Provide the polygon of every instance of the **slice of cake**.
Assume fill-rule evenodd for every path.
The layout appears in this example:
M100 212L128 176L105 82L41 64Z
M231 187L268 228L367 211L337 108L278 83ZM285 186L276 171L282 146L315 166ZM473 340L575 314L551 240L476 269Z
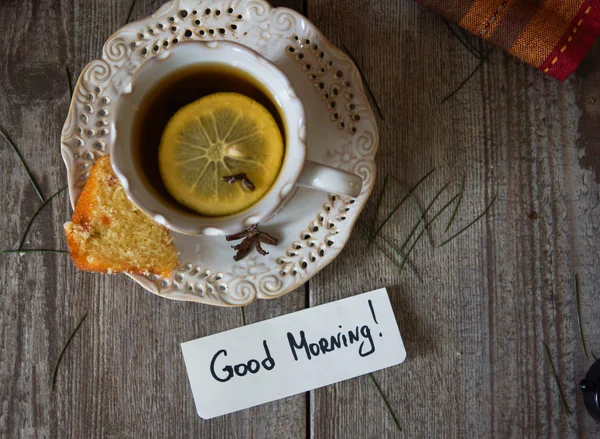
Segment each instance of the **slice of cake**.
M106 273L115 273L124 272L138 274L154 274L167 277L178 264L178 255L168 231L143 212L134 206L128 199L124 190L112 169L109 156L104 156L98 160L91 170L89 177L77 203L71 221L65 224L66 237L74 265L81 270Z

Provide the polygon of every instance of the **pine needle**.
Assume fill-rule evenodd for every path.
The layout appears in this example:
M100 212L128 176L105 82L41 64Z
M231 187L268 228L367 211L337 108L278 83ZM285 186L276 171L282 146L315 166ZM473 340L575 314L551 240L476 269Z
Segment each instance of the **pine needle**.
M71 79L69 71L67 66L65 66L65 70L67 82L67 87L69 103L69 105L73 97L73 91Z
M419 241L422 236L423 236L424 232L424 230L421 230L421 231L417 236L409 248L406 254L409 255L411 254L414 248ZM401 273L404 268L404 262L403 262L400 267L399 270Z
M241 318L242 326L245 326L246 324L245 313L244 308L242 305L240 308L241 314Z
M457 194L441 208L438 212L429 222L426 227L427 228L447 209L454 201L458 196ZM425 228L417 236L406 253L407 259L418 242L425 232ZM400 268L400 271L402 271L404 267L403 263Z
M398 268L400 268L400 264L396 261L394 257L387 252L375 239L378 236L382 238L395 252L404 262L406 258L405 255L398 249L386 238L380 234L375 236L369 241L376 245L379 250ZM405 261L406 265L411 269L421 283L424 283L418 272L415 268L409 261ZM366 232L368 228L361 222L356 222L357 226L362 229Z
M557 373L552 360L551 355L547 346L546 343L543 343L547 356L549 362L552 370L553 376L557 386L565 411L569 414L571 413L570 409L567 403L561 387L559 381Z
M0 130L0 134L6 141L16 154L25 170L34 189L38 196L42 202L44 201L44 197L43 197L39 188L32 175L21 154L15 146L1 128Z
M452 214L451 217L448 222L444 233L448 232L454 220L459 208L462 201L464 189L465 176L463 174L459 191L459 197Z
M409 192L396 206L384 220L376 230L374 233L376 236L395 213L409 197L411 193L415 191L419 185L429 177L435 170L435 168L433 168L412 187Z
M475 69L448 95L440 102L440 104L444 104L446 102L462 89L476 73L483 65L486 61L486 58L481 58L479 63Z
M56 192L49 197L38 207L29 221L21 237L18 249L21 250L25 241L28 232L33 222L42 209L56 196L63 192L63 191L67 189L68 185L67 185Z
M462 27L458 26L458 28L462 34L462 37L458 34L446 19L442 18L447 27L459 42L475 57L479 60L479 63L475 69L460 83L456 89L455 89L440 102L443 104L452 97L465 86L468 82L475 74L489 59L488 52L484 52L480 50L472 44L470 42L470 36Z
M377 112L381 119L384 119L383 113L369 84L357 60L356 59L345 45L342 45L341 47L355 65L360 75L362 80L364 83L368 93L372 99L375 106Z
M389 174L387 174L385 178L376 203L374 217L371 224L371 228L369 236L369 240L373 240L375 237L375 227L381 206L382 201L389 179Z
M433 247L433 242L432 244L431 238L427 230L424 215L416 199L412 193L410 188L407 184L396 177L393 177L407 192L415 210L420 221L416 224L422 223L425 234L426 239L429 245Z
M22 249L18 250L4 250L0 251L0 254L11 254L32 253L46 253L44 252L53 253L58 253L69 254L69 252L64 250L46 249Z
M496 200L497 196L498 195L495 195L490 203L480 215L478 216L466 226L462 229L440 244L438 247L442 247L443 246L464 232L474 224L485 215L486 215Z
M65 66L65 71L67 83L68 101L69 108L70 107L73 96L73 92L71 80L68 68L69 67ZM59 155L62 151L62 145L63 144L59 143Z
M131 0L130 6L129 6L127 18L125 24L128 24L130 21L133 9L135 5L136 1L137 0Z
M578 277L576 273L573 278L574 288L576 298L577 312L577 316L580 338L581 342L584 353L586 358L589 358L587 349L585 341L581 318L580 301L578 285Z
M449 183L446 183L435 195L426 208L423 212L423 215L427 214L434 204L435 202L443 192L449 185ZM411 231L400 248L401 251L405 251L404 250L408 244L415 233L419 226L419 221L412 227Z
M85 313L77 325L73 330L67 340L61 352L55 365L52 377L51 386L51 390L54 391L55 389L55 384L57 376L58 368L64 355L67 348L71 342L74 336L80 327L87 316L87 313Z
M472 41L472 39L474 35L466 31L463 27L459 26L458 27L458 28L464 39L465 43L471 47L473 51L475 51L478 55L480 59L484 57L487 57L487 53L484 53L484 51L479 49ZM476 41L481 41L480 39L476 39Z
M378 384L370 372L368 375L370 379L384 403L394 422L396 426L399 431L403 431L392 409L391 408L389 403L386 398L383 394Z
M392 244L387 238L382 235L377 236L381 237L386 244L393 249L396 254L402 259L403 263L407 265L416 276L420 283L424 283L421 277L406 255L403 254L402 251ZM399 268L399 264L394 264Z
M450 31L463 46L474 56L479 59L481 59L481 54L476 50L469 45L468 40L466 37L464 41L462 38L461 38L451 25L446 19L442 17L442 19Z

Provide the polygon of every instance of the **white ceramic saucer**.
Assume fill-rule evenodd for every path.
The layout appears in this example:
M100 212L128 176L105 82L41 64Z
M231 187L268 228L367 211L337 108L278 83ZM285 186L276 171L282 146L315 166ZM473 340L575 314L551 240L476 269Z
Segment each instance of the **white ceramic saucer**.
M113 86L133 74L148 59L185 40L232 40L248 46L279 66L289 78L306 109L308 159L359 174L363 180L363 191L355 201L331 194L300 188L279 213L270 221L261 225L261 229L279 239L278 247L267 246L270 255L262 256L255 253L238 262L233 261L234 252L223 237L192 237L173 234L176 247L180 253L181 266L168 278L128 275L150 292L170 299L199 302L224 306L244 306L258 298L265 299L278 297L300 286L337 256L348 240L353 226L372 191L375 175L374 157L378 147L378 134L375 119L363 90L359 73L349 58L329 42L312 23L296 12L285 8L273 8L264 0L218 1L174 0L165 4L153 16L126 25L109 38L103 49L102 57L89 63L84 69L78 81L61 137L62 155L67 168L70 196L74 206L94 162L108 151L114 96Z

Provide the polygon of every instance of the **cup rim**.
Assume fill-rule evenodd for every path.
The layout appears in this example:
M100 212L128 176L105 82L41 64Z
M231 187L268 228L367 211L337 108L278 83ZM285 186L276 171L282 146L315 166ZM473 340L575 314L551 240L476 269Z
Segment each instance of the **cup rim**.
M227 235L238 232L271 218L278 208L291 193L302 170L306 155L306 122L303 105L287 77L280 68L253 50L239 43L227 41L204 42L190 41L181 43L160 55L147 59L122 85L120 90L116 90L115 107L110 148L111 164L129 199L139 208L159 223L173 231L188 235ZM267 193L257 202L241 212L225 216L211 217L175 209L150 190L142 180L131 155L131 132L135 112L124 110L135 109L135 97L140 98L164 77L184 68L203 63L224 64L244 70L266 89L279 110L285 130L285 153L278 176ZM144 89L139 90L141 78L148 83ZM162 75L148 79L152 73L164 71ZM252 72L246 69L252 67Z

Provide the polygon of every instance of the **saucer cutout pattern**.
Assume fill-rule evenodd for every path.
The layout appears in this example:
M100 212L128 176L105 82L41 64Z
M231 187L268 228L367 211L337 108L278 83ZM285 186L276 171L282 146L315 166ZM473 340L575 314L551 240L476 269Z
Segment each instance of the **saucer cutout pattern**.
M252 255L238 262L232 261L233 251L223 237L186 237L173 233L182 264L167 279L154 276L128 275L148 291L173 300L192 301L223 306L244 306L257 299L275 298L297 288L335 258L348 240L353 226L373 189L378 135L375 119L364 92L359 72L348 57L330 43L310 21L295 11L285 8L273 8L264 0L220 1L174 0L167 3L151 16L128 24L111 36L104 45L101 58L89 62L79 77L61 138L62 155L67 169L71 201L74 205L96 160L109 152L113 131L114 103L118 90L122 90L145 61L166 52L174 45L187 41L232 41L251 47L285 72L305 106L307 116L308 159L361 175L364 189L356 199L299 188L275 218L261 227L280 240L278 247L267 247L270 254L264 257Z

